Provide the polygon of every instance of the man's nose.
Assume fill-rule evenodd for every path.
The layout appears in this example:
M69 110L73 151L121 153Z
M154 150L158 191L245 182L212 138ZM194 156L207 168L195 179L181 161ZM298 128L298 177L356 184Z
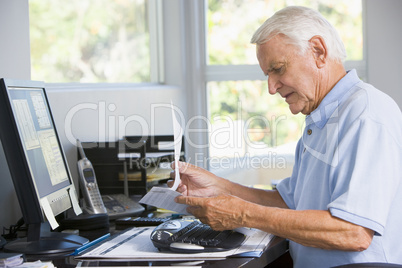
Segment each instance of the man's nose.
M269 75L268 78L268 90L271 95L274 95L282 85L280 81L274 76L276 75Z

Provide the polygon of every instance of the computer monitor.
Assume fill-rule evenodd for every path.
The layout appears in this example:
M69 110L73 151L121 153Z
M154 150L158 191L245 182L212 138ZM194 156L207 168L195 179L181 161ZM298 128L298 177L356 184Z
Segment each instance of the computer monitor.
M72 207L77 214L81 213L74 185L59 138L57 133L43 82L0 79L0 135L4 151L25 223L28 228L27 239L10 242L4 247L5 251L19 252L29 254L55 254L69 252L89 241L79 236L60 233L50 231L49 224L53 229L59 226L55 217Z

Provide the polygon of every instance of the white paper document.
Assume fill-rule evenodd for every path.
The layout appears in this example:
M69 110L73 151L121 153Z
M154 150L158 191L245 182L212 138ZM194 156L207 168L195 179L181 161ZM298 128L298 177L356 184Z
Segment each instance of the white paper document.
M78 259L95 259L99 260L103 259L112 260L110 259L121 260L171 260L195 260L218 259L223 259L230 256L251 252L261 253L269 243L274 235L257 230L255 230L253 234L247 236L242 245L238 248L232 250L220 252L196 253L185 253L159 252L150 239L150 235L154 228L152 227L134 227L105 242L93 249L91 249L80 256L76 257Z
M189 205L181 204L174 202L175 197L181 195L181 194L175 191L170 188L157 187L153 187L139 202L145 204L169 210L176 212L180 214L189 214L186 209Z
M45 197L40 200L41 206L46 217L52 229L52 230L56 229L59 225L56 219L55 220L55 216L48 200L47 197Z
M186 210L187 205L179 204L174 201L174 198L181 194L176 191L181 181L180 178L180 174L177 168L175 170L175 178L174 185L170 188L154 187L140 200L140 204L141 203L173 211L182 214L189 214ZM174 134L174 156L175 166L178 166L179 158L180 158L182 141L183 130L177 120L173 106L173 104L171 104L172 117Z
M171 104L172 118L173 122L174 138L174 156L175 166L177 167L179 162L181 150L182 140L183 130L176 118L175 112L173 108L173 104ZM180 178L180 174L178 168L177 168L175 170L175 179L173 187L172 185L172 190L176 191L181 181Z

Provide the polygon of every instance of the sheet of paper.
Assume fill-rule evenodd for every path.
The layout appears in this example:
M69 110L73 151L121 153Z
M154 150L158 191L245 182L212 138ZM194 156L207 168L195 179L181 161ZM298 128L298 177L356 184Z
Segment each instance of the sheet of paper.
M175 178L174 185L170 188L154 187L140 200L140 204L141 203L149 205L174 211L181 214L188 214L186 210L187 205L179 204L174 201L174 198L181 194L176 191L181 181L180 178L180 174L178 170L179 169L175 169ZM177 166L180 158L182 141L183 130L177 120L172 102L171 107L173 125L174 135L174 157L175 165Z
M44 213L52 229L52 230L56 229L59 225L54 215L50 205L47 198L45 197L40 200L41 206Z
M76 194L75 189L74 191L70 188L68 192L69 194L73 209L73 210L76 215L80 215L82 212L82 210L80 206L79 207L79 202L77 197Z
M181 194L175 191L170 188L158 187L154 187L138 202L145 204L153 206L160 208L162 208L176 212L180 214L189 214L186 210L187 206L189 205L179 204L174 201L174 200L176 196L180 195Z
M187 254L185 253L159 252L157 248L154 247L150 239L150 235L154 228L152 227L138 227L136 228L129 229L121 234L103 243L97 247L86 252L82 255L75 258L80 259L95 259L100 260L104 259L127 260L139 260L143 259L152 260L194 260L217 259L223 259L229 256L236 255L247 252L262 252L269 243L274 235L257 230L252 234L247 236L241 247L232 250L220 252L198 253Z
M174 138L174 156L175 166L178 166L178 161L179 163L181 149L182 141L183 130L177 120L173 106L172 102L171 104L172 118L173 122ZM173 187L172 185L172 190L176 191L181 181L180 178L180 174L177 168L175 170L175 179Z

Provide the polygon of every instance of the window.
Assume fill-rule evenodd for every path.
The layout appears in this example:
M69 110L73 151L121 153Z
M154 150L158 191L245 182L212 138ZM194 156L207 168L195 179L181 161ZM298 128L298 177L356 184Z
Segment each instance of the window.
M253 80L245 80L241 81L235 81L209 82L207 91L209 98L211 128L210 143L210 156L217 157L249 157L267 155L267 148L276 148L282 145L282 152L285 147L290 147L291 151L286 153L293 154L294 147L295 143L301 135L301 129L304 122L304 115L292 115L286 102L285 103L279 95L272 96L268 93L266 81ZM289 142L293 146L288 146Z
M338 1L324 0L283 0L279 1L255 0L208 0L207 20L208 38L208 64L212 65L247 64L258 64L255 54L255 46L249 42L253 33L263 22L277 11L289 5L295 5L306 6L317 10L329 21L335 26L345 44L348 56L347 60L363 60L362 12L362 5L361 0L342 0Z
M280 1L266 0L208 0L205 17L206 21L206 87L209 119L211 123L209 155L210 161L210 169L219 173L226 168L222 163L228 163L230 171L240 166L241 170L248 167L254 169L259 167L250 165L245 166L245 158L256 158L260 159L270 157L274 154L277 160L282 157L293 155L297 141L300 138L304 122L304 115L300 114L295 116L290 113L288 106L278 95L272 96L268 93L266 79L259 68L255 53L255 45L250 44L251 37L255 30L268 18L281 8L290 5L298 5L310 7L316 9L333 24L340 34L346 48L348 56L345 65L347 69L356 68L361 77L365 77L362 22L362 0L341 0L336 2L328 0L284 0ZM289 176L291 171L292 159L283 165L269 165L273 169L286 169ZM220 162L219 166L211 164ZM271 178L276 178L270 173ZM280 179L284 174L280 173Z
M151 81L150 28L148 16L151 1L141 0L74 0L69 2L46 0L29 0L30 14L30 24L32 79L46 81L47 83L76 82L96 83L103 82L144 82Z

